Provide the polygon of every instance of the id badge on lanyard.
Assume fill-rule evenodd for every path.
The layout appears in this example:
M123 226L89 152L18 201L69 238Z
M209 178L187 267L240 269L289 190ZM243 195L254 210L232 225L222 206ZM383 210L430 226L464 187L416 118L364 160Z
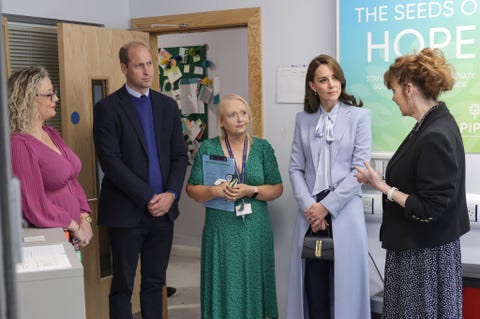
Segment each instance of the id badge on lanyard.
M237 206L236 204L235 208L236 216L240 216L243 218L247 215L251 214L252 212L251 203L249 202L245 202L244 198L243 200L242 198L240 202Z
M245 216L252 213L252 208L250 202L245 202L245 199L241 199L239 203L235 207L236 216L242 217L242 221L245 222ZM235 169L240 183L244 183L245 179L245 171L248 143L247 139L245 138L243 149L242 164L242 171L238 172L237 166L235 164ZM227 137L225 137L225 143L231 158L234 158L232 150L229 142Z

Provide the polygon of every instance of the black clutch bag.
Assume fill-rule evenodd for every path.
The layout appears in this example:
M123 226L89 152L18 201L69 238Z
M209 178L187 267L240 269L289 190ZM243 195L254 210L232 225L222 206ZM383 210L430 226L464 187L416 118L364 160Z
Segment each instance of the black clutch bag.
M333 238L326 236L319 236L318 234L307 232L304 239L302 254L302 258L315 259L319 259L333 261L334 259L334 249Z

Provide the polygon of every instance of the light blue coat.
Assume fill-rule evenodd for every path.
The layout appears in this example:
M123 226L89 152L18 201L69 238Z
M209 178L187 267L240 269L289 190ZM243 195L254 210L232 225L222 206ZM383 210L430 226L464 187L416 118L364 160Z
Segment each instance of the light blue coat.
M334 140L331 146L331 178L335 190L321 201L331 214L333 231L334 247L334 307L335 319L366 319L371 317L370 309L368 255L368 245L361 196L361 186L354 176L353 165L363 166L363 160L370 161L371 140L370 113L367 109L349 106L340 102L334 129ZM286 319L308 319L308 314L304 289L304 260L301 255L304 236L309 226L302 212L316 202L311 193L315 183L320 145L313 134L321 112L312 113L301 112L297 114L289 171L293 192L299 208L297 212L290 269Z

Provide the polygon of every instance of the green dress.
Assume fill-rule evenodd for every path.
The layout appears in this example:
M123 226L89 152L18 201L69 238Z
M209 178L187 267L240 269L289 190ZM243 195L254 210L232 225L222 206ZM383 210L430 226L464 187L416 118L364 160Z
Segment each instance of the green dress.
M273 233L268 212L267 202L259 200L249 200L252 206L252 214L247 215L244 222L232 212L206 208L206 214L202 237L201 276L201 297L202 319L259 319L268 317L273 318L278 318L276 294ZM282 183L281 177L272 147L265 139L253 138L245 169L245 184L251 185L278 184ZM189 180L189 184L198 185L203 183L202 155L224 155L221 146L220 139L216 137L203 142L196 155Z

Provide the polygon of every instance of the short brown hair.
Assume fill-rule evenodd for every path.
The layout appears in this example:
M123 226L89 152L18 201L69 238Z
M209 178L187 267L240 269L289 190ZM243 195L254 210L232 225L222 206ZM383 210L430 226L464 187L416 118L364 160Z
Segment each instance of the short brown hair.
M146 48L148 51L148 47L143 43L139 41L132 41L125 44L120 48L119 53L119 57L120 63L126 65L127 67L130 60L129 57L129 52L130 48L137 47L141 46Z
M384 74L384 83L388 89L392 89L392 82L395 81L401 86L411 83L419 89L425 98L431 98L436 100L441 93L451 90L455 83L453 66L447 62L443 53L440 49L425 48L417 54L413 53L396 58L394 62Z

